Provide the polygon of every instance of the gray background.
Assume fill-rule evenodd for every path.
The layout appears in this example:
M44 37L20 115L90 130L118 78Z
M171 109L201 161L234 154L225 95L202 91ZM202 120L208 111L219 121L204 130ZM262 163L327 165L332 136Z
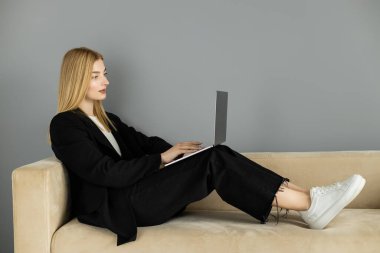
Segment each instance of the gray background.
M57 93L59 70L63 54L72 47L86 46L97 50L104 54L111 84L108 90L108 99L105 103L106 109L119 115L124 121L149 135L158 135L173 143L185 140L201 140L208 144L212 139L214 93L216 89L230 91L227 144L238 151L302 151L367 150L378 149L380 122L378 110L380 106L380 1L306 0L187 0L86 1L0 0L0 139L0 179L1 195L0 242L1 252L13 252L11 189L11 173L14 168L52 155L47 142L47 132L50 119L56 112Z

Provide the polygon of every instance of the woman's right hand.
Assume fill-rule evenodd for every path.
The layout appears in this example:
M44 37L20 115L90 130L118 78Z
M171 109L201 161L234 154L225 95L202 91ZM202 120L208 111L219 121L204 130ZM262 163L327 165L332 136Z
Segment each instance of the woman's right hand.
M195 141L190 141L188 142L180 142L176 144L171 148L161 154L161 160L164 164L168 163L172 161L178 156L183 154L187 154L195 152L201 149L202 149L201 142Z

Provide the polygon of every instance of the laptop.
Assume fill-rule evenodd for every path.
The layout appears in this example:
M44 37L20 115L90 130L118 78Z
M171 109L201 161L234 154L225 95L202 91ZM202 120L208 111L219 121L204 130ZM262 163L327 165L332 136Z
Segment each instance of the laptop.
M202 149L192 153L186 154L180 158L173 161L164 165L166 167L183 160L202 152L222 143L226 141L227 119L228 96L228 92L222 91L217 91L216 93L215 114L214 137L214 144L210 146L205 147Z

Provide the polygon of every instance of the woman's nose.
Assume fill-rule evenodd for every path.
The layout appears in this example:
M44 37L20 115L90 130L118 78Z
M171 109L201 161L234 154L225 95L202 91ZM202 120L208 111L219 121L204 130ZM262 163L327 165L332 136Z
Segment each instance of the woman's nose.
M104 77L103 83L108 86L109 84L108 78L105 76Z

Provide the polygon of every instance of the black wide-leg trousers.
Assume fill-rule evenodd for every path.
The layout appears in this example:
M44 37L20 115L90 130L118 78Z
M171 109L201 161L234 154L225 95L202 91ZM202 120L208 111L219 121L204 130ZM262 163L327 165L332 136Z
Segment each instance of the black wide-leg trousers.
M135 185L130 198L137 226L150 226L164 223L184 210L188 204L204 198L215 189L222 199L233 206L243 211L264 223L267 219L272 207L272 203L281 185L286 179L254 162L228 147L223 145L219 145L188 158L166 167L157 172L152 174L141 180Z

